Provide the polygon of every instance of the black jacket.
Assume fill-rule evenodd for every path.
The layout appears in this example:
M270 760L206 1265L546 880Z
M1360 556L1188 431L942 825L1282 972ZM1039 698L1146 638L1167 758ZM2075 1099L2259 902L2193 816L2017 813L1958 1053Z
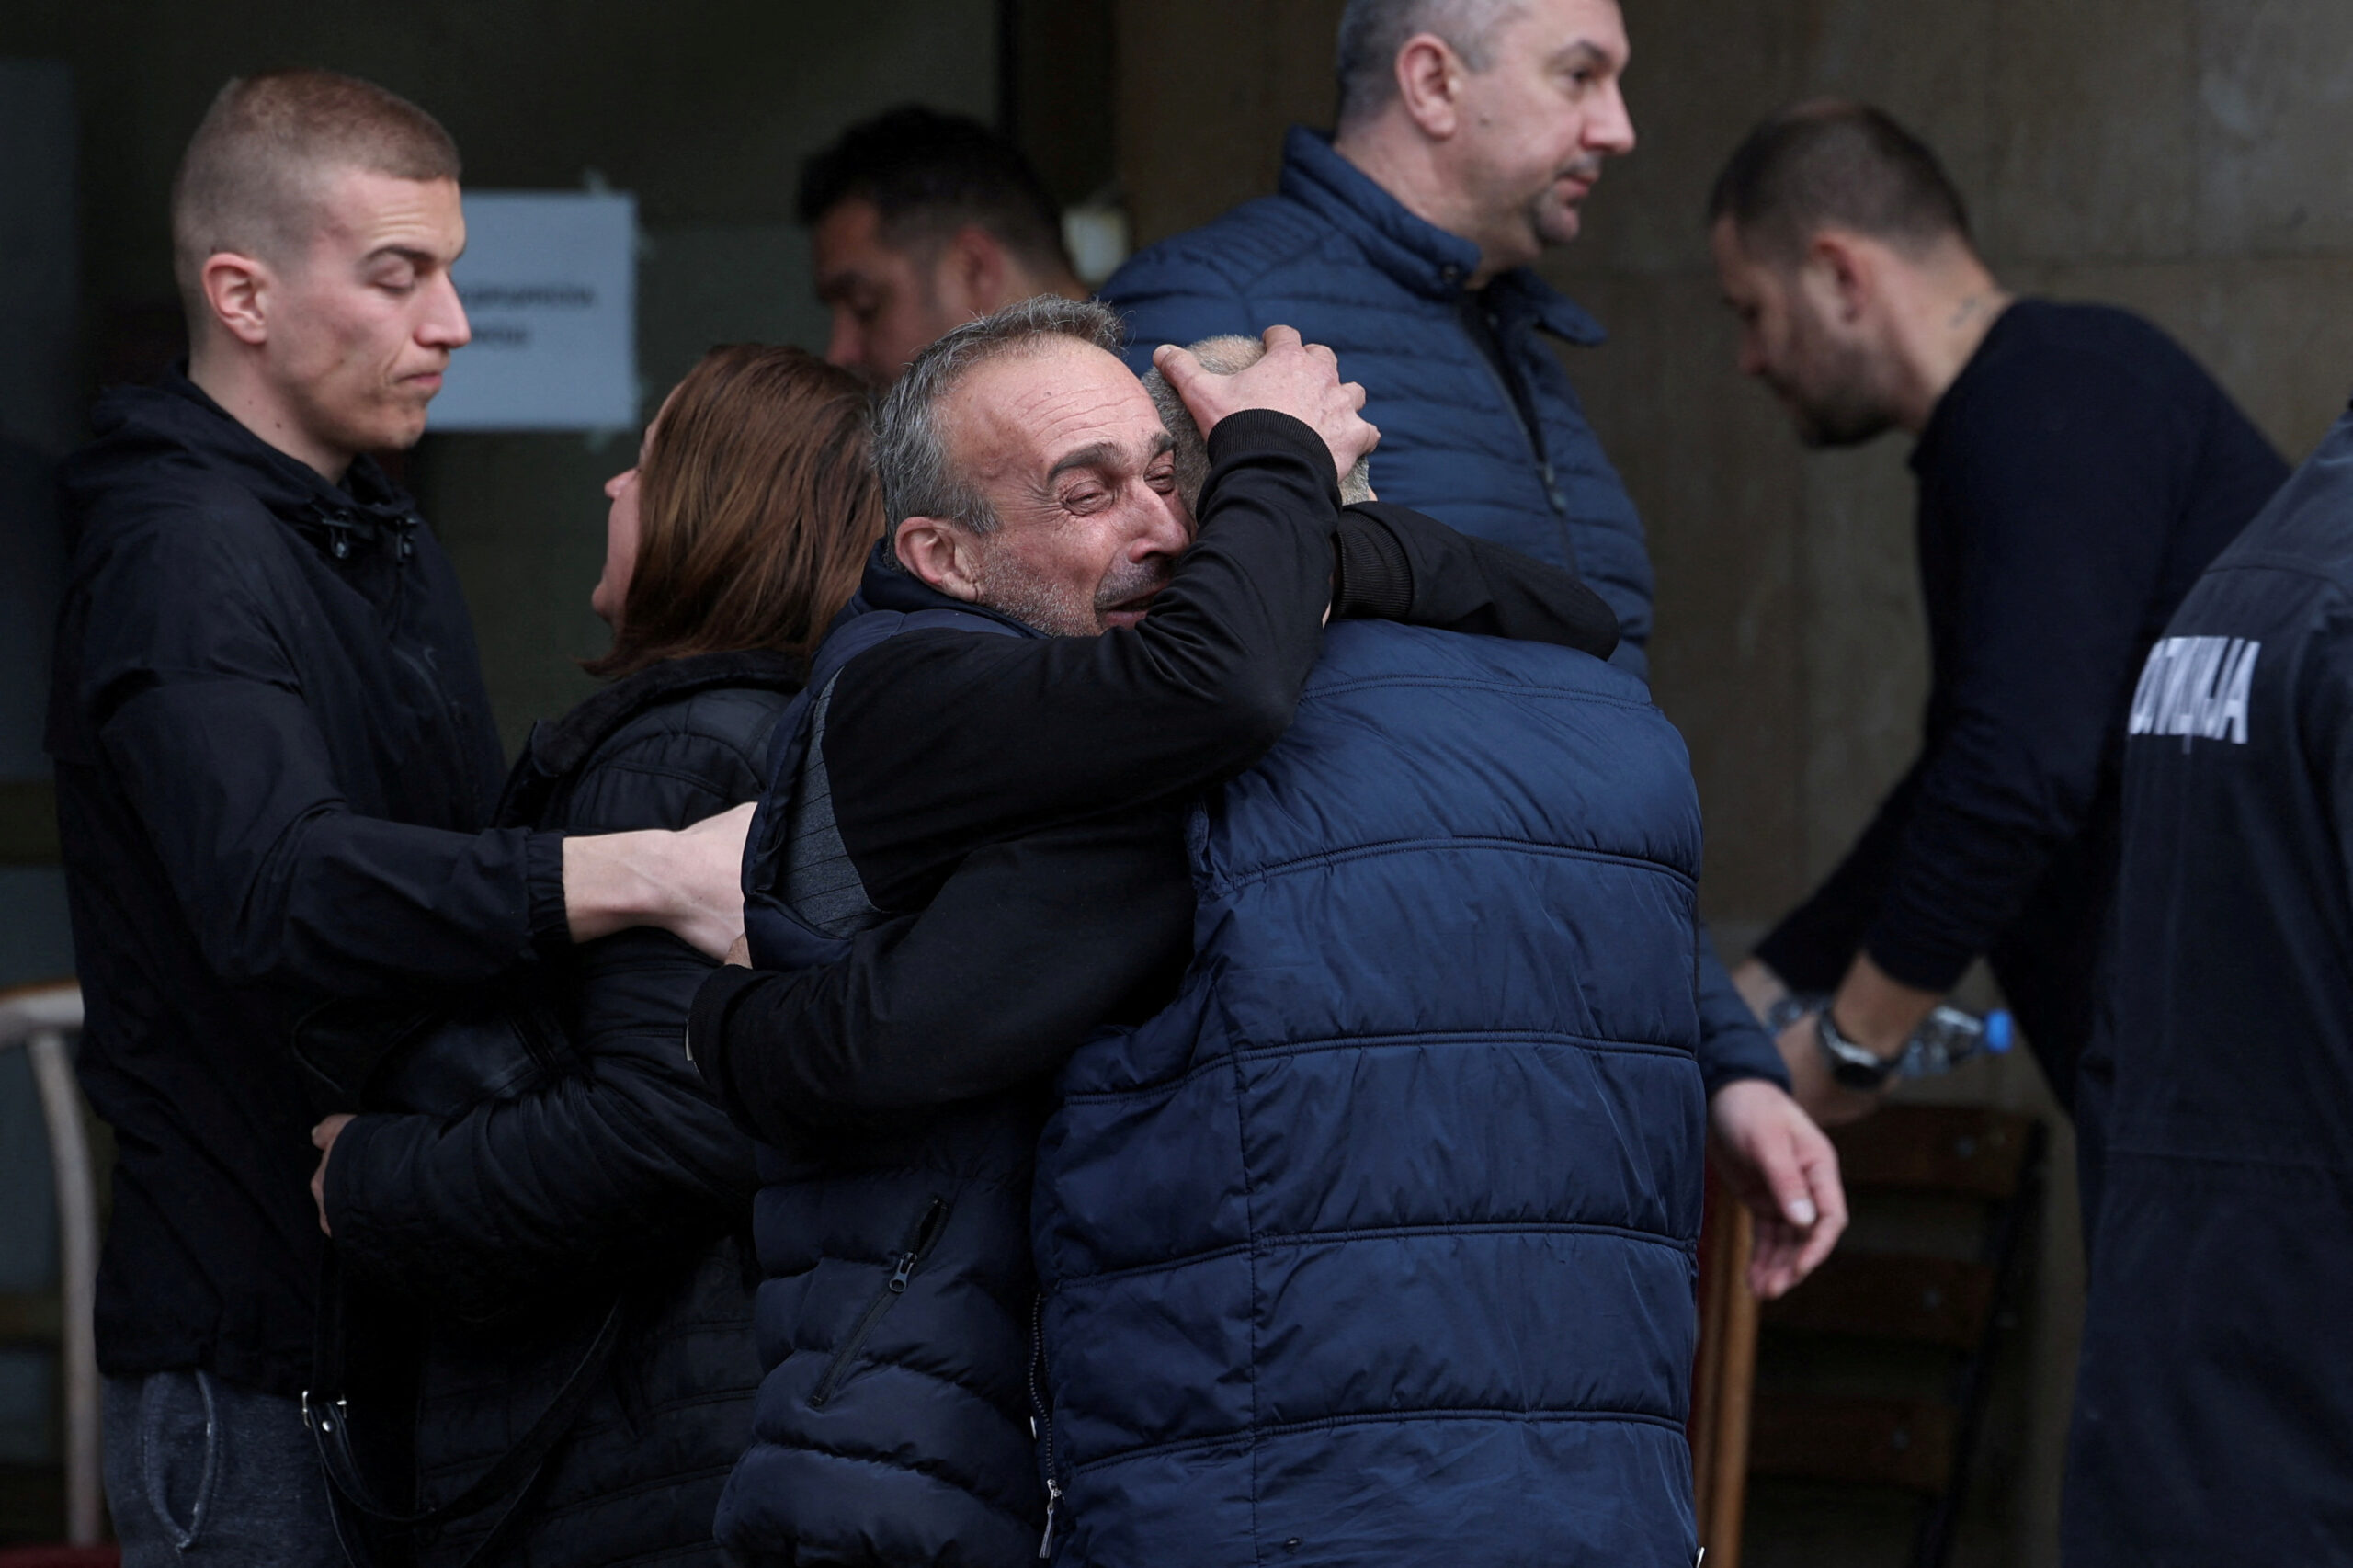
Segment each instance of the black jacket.
M97 1324L101 1367L118 1376L195 1367L284 1396L299 1392L307 1374L322 1241L310 1192L312 1113L286 1056L285 1020L307 1001L478 983L561 949L566 941L558 836L488 828L503 767L471 628L452 568L407 500L364 458L339 487L253 436L176 374L157 388L114 391L94 411L97 442L68 462L63 478L77 539L58 632L49 730L76 951L89 1014L79 1071L94 1107L118 1131L112 1218L100 1272Z
M483 1104L450 1123L423 1116L361 1115L345 1127L328 1165L328 1213L352 1288L393 1293L425 1310L415 1443L420 1502L430 1506L459 1494L546 1410L620 1297L623 1312L617 1347L574 1425L482 1562L543 1565L720 1562L710 1526L722 1482L749 1438L750 1402L759 1369L752 1338L748 1224L754 1178L751 1146L714 1103L683 1051L686 1011L712 963L670 934L639 928L582 946L549 968L572 1051L555 1074L512 1100ZM500 812L508 824L588 833L682 827L757 795L770 730L801 679L801 663L776 653L719 653L672 660L622 680L532 736ZM495 1506L429 1536L422 1561L456 1563L501 1518Z
M2061 1537L2066 1562L2085 1568L2345 1562L2353 1545L2353 1358L2346 1354L2346 1309L2353 1295L2353 415L2347 415L2190 592L2146 661L2117 733L2125 756L2120 875L2096 1031L2078 1084L2090 1266Z

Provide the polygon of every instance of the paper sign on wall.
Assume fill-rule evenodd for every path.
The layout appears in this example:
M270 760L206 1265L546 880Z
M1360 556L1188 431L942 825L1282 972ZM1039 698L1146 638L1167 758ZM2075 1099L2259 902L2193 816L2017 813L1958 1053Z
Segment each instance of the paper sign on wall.
M638 422L635 342L635 204L627 193L468 192L463 199L469 246L452 272L472 329L472 343L454 355L442 389L430 406L428 425L434 430L564 430L628 428Z

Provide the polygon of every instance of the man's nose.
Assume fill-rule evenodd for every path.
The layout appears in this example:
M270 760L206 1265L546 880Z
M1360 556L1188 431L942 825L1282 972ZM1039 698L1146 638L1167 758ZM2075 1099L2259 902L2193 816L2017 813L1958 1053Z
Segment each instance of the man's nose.
M1585 145L1604 154L1620 155L1631 153L1638 138L1620 84L1614 78L1608 83L1603 100L1596 105L1586 125Z
M1130 561L1141 562L1154 555L1180 555L1192 542L1193 524L1186 509L1173 494L1164 494L1145 488L1147 503L1138 527L1129 544L1127 554Z
M855 316L846 307L835 307L833 312L828 344L824 357L828 363L838 368L858 369L862 368L863 342Z
M417 334L418 341L426 346L453 350L466 346L471 340L471 324L451 276L445 271L436 275L428 288L426 312Z

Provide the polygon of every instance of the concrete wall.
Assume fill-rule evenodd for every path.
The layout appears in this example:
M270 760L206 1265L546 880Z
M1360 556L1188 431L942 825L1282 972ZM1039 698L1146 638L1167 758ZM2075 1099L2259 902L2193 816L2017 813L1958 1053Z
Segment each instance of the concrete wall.
M1705 904L1729 949L1741 949L1834 864L1915 751L1927 674L1903 439L1842 454L1804 455L1769 396L1734 372L1734 333L1708 265L1700 210L1716 167L1753 120L1790 98L1831 90L1877 100L1935 143L1971 201L1987 256L2014 289L2126 304L2151 315L2204 360L2290 458L2301 458L2342 409L2353 374L2353 8L2326 0L1625 0L1634 54L1627 85L1642 145L1610 168L1588 206L1585 235L1546 269L1611 329L1608 347L1566 357L1596 424L1646 518L1660 585L1653 657L1657 697L1688 738L1710 825ZM1205 0L1181 7L1120 0L1120 158L1142 242L1179 230L1271 187L1283 125L1330 122L1328 56L1339 0ZM1962 1548L1961 1561L2052 1563L2059 1462L2080 1293L2070 1140L2062 1122L2016 1441ZM1785 1517L1751 1546L1750 1563L1901 1561L1902 1542L1857 1527L1808 1530ZM1987 1101L2057 1118L2031 1063L2020 1056L1957 1074L1922 1096Z

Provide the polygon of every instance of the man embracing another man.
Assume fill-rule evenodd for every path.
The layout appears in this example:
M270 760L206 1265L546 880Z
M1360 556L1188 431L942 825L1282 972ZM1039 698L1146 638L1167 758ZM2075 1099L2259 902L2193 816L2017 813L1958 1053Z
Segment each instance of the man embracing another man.
M1118 353L1119 321L1101 307L1041 299L962 327L920 356L884 407L877 445L893 529L819 664L750 849L754 970L715 975L692 1021L695 1055L728 1108L775 1146L760 1216L767 1383L720 1527L750 1562L1018 1561L1042 1550L1068 1562L1690 1562L1696 1547L1685 1440L1705 1104L1697 1045L1699 812L1683 746L1634 676L1609 665L1616 622L1574 577L1377 502L1343 506L1335 482L1375 440L1328 354L1275 328L1257 364L1221 376L1178 348L1158 361L1207 443L1191 462ZM1835 1207L1811 1234L1768 1237L1768 1287L1802 1277L1837 1234Z

